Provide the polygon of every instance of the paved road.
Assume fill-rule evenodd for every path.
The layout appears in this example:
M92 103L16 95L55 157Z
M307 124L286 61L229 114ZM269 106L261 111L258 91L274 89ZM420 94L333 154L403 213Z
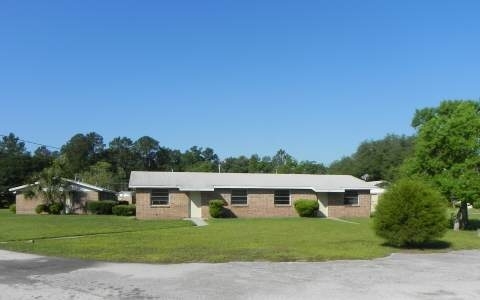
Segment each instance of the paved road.
M314 263L270 263L266 262L209 264L203 263L164 265L113 263L94 262L46 257L4 251L0 250L0 299L184 299L480 299L480 251L463 251L440 254L395 254L390 257L368 261L338 261Z

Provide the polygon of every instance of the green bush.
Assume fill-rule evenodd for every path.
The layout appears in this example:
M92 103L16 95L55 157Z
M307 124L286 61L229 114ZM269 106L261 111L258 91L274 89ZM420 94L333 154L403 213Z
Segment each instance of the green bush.
M209 203L209 211L210 215L214 218L221 218L225 217L224 209L225 201L223 200L210 200Z
M64 208L64 205L61 203L54 203L49 206L48 207L48 212L51 214L57 215L61 214Z
M122 205L117 205L112 208L112 211L114 215L121 216L134 216L136 213L136 206L134 205L126 205L120 204Z
M112 209L117 203L116 201L106 200L102 201L87 201L87 211L88 211L93 214L104 215L111 215L112 213Z
M446 231L447 217L445 201L439 192L419 180L403 179L398 182L389 188L379 201L374 219L374 228L377 235L387 240L389 244L402 247L405 246L412 247L421 246L426 243L435 239L443 236Z
M12 204L9 206L9 210L13 213L15 214L16 212L16 204Z
M315 217L317 212L319 208L319 204L317 200L302 199L298 199L300 200L295 201L294 206L299 216L304 217Z
M35 211L38 214L42 214L40 213L46 212L48 213L49 212L48 207L46 204L40 204L36 206Z
M472 207L476 209L480 209L480 200L477 200L472 203Z
M453 212L451 212L449 218L448 216L446 227L447 225L447 229L451 229L454 228L455 220L456 220L456 216L457 214Z

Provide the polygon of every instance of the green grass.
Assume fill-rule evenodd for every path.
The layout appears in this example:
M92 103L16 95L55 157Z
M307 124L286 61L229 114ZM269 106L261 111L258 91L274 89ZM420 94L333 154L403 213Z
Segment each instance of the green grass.
M69 236L109 233L134 231L153 230L164 228L185 227L190 227L193 225L188 221L183 220L166 222L148 221L139 221L132 217L105 216L95 215L16 215L5 209L0 209L0 241L12 241L38 239Z
M217 219L208 221L209 226L201 227L194 227L188 221L141 221L126 217L104 216L28 216L14 215L7 211L0 211L0 241L11 241L7 243L0 243L0 248L11 250L49 255L111 261L151 262L164 263L197 262L254 261L317 261L341 259L367 259L385 256L393 252L407 251L384 245L382 240L376 236L371 228L371 219L355 219L356 224L323 219L294 218L244 219ZM480 249L480 239L475 231L454 232L450 230L441 242L433 244L431 248L422 252L445 251L456 249ZM54 237L62 237L75 235L90 235L86 237L72 239L47 239ZM26 242L35 238L35 243Z

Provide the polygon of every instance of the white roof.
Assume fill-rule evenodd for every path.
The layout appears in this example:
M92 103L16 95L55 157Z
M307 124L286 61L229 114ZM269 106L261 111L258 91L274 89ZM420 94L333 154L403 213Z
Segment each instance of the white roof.
M108 192L115 193L115 192L104 188L89 184L82 182L64 178L61 178L65 181L71 184L70 188L73 190L93 191L102 192ZM25 189L31 186L39 184L40 183L36 182L33 184L28 184L15 187L9 189L9 191L14 193L21 190Z
M383 187L386 185L388 185L388 181L380 180L379 181L375 181L365 182L367 183L371 185L372 185L371 194L382 194L387 190Z
M217 188L232 188L285 189L308 189L318 192L343 192L346 190L368 190L372 189L372 185L355 177L348 175L321 175L299 174L271 174L249 173L216 173L194 172L160 172L132 171L130 177L129 188L177 188L182 191L212 191Z

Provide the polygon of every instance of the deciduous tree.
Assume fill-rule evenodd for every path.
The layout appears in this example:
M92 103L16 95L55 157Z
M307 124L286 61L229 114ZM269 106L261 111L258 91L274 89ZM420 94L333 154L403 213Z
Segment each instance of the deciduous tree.
M464 228L468 221L466 205L480 199L480 102L476 101L452 100L454 101L443 101L437 108L426 108L417 111L413 119L412 126L417 129L418 136L412 157L406 161L402 169L404 174L408 176L419 176L432 182L442 193L446 197L451 200L459 200L462 204L457 218L460 228Z

